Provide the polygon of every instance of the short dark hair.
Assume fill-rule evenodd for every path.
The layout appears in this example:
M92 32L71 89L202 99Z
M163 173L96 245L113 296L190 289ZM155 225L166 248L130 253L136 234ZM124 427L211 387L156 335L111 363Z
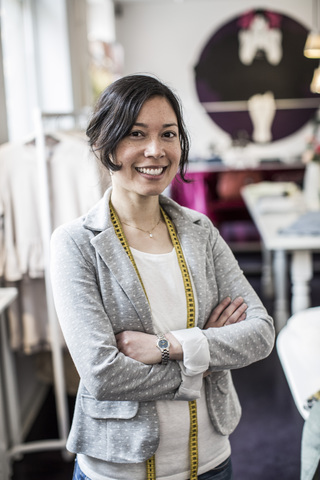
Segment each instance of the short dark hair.
M117 171L121 169L121 165L116 164L112 161L117 145L130 131L135 122L144 103L151 98L158 96L166 98L169 102L173 109L177 118L179 133L179 137L181 148L181 156L179 166L179 172L182 179L185 180L184 176L187 168L190 142L183 118L181 102L175 93L168 87L156 78L148 75L135 74L123 77L110 84L101 94L96 104L92 115L87 127L86 133L88 137L91 148L95 154L99 153L99 157L103 165L110 171Z

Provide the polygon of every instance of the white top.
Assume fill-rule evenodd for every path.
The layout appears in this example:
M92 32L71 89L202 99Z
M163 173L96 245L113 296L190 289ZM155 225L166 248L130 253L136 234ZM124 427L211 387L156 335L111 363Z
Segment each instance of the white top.
M188 382L189 393L192 384L197 398L199 461L199 474L205 473L225 460L230 454L230 446L228 437L217 434L213 427L208 414L203 383L203 372L207 370L209 361L209 352L206 338L198 327L186 330L187 313L186 302L183 280L175 250L166 254L149 254L131 249L146 291L152 312L155 330L160 333L171 331L181 342L184 352L184 366L181 361L183 383ZM157 402L157 408L160 424L160 444L155 456L157 479L166 480L184 480L189 477L190 462L189 457L189 410L188 401L179 401L166 400ZM117 464L103 461L79 454L78 459L81 470L92 480L126 480L131 477L137 480L146 480L146 463L130 464Z

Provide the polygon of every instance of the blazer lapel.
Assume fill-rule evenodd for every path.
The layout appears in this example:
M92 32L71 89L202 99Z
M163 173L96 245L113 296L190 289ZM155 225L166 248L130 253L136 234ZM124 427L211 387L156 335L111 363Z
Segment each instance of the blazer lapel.
M194 211L192 211L193 220L185 211L185 210L170 199L165 197L161 197L161 204L168 214L174 223L183 252L192 277L194 286L198 300L198 326L201 328L205 325L205 301L200 301L199 300L204 297L205 292L200 291L201 287L206 284L205 277L207 256L206 252L208 241L208 230L198 224L201 215Z
M103 197L100 201L88 214L84 222L84 226L96 232L96 235L92 238L91 243L105 264L112 273L127 296L133 305L143 325L144 329L147 333L154 333L153 329L152 318L150 307L142 286L129 257L120 243L110 219L109 208L109 201L111 189L108 189Z
M117 280L132 303L147 333L153 333L152 318L150 307L141 284L133 266L128 256L117 237L110 219L109 208L109 200L111 192L110 187L98 204L89 212L84 221L84 226L96 232L95 237L90 241L99 255ZM192 277L198 300L203 299L204 292L200 291L201 285L205 285L206 259L206 251L208 239L208 230L199 225L200 214L194 211L189 214L183 208L167 197L160 196L160 203L173 221ZM198 325L201 329L205 322L205 301L198 301ZM136 279L132 283L132 278Z

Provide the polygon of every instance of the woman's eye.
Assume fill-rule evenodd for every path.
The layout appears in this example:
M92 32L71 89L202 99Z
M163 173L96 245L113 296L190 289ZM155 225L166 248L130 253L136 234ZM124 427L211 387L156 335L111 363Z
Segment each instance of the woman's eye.
M138 137L142 136L142 132L140 131L131 131L130 134L130 136L134 137Z
M166 138L173 138L177 136L176 132L170 131L167 132L165 132L164 135Z

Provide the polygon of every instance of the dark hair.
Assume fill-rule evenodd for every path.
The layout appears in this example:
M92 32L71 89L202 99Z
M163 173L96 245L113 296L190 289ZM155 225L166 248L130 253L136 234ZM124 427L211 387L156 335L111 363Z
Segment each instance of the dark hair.
M179 137L181 148L181 156L179 166L180 175L183 180L188 163L189 145L188 133L183 120L181 103L178 97L165 85L157 79L151 76L135 74L123 77L110 84L101 94L97 102L87 128L86 133L89 139L89 143L94 153L99 152L99 157L103 165L111 171L117 171L121 169L121 165L113 163L112 158L118 144L130 131L135 122L144 103L152 97L159 96L166 98L171 105L177 118L179 133Z

